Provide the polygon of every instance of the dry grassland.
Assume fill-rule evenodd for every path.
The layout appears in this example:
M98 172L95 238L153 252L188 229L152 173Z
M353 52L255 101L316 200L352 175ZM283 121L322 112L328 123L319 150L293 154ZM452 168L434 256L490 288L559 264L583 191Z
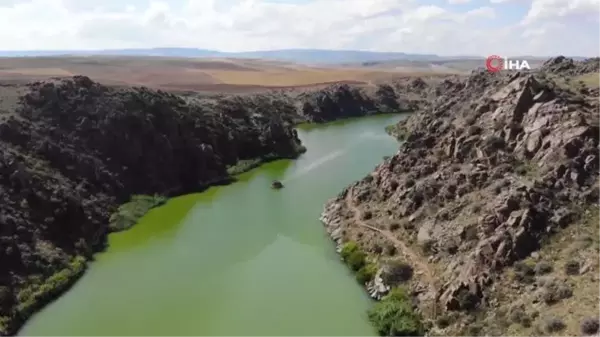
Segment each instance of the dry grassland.
M0 80L11 82L24 82L46 79L50 77L61 77L77 75L85 75L105 84L146 86L160 89L213 92L246 92L277 88L303 88L334 83L371 84L381 81L389 81L397 78L411 76L432 75L419 69L388 70L382 69L331 67L314 67L283 62L251 59L189 59L137 57L41 57L39 58L0 58Z

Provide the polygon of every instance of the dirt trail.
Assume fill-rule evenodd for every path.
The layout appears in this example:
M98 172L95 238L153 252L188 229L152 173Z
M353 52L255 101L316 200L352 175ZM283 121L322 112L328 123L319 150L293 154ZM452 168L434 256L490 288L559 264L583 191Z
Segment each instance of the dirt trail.
M354 203L352 198L354 189L350 188L346 196L346 200L345 201L350 210L354 213L354 220L358 225L377 232L383 236L395 246L407 261L416 271L415 275L419 275L420 279L427 283L429 290L432 294L437 294L437 291L434 280L433 273L426 262L417 254L403 242L395 237L393 233L389 231L368 225L362 219L362 212Z

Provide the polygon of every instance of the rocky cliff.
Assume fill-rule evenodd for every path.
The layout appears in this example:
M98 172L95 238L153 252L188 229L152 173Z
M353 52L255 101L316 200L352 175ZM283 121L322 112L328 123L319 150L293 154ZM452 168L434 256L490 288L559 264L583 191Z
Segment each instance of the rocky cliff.
M256 161L297 157L303 150L293 125L302 121L326 121L349 116L356 116L401 108L393 89L387 88L372 97L363 90L342 85L296 95L277 93L243 96L207 97L181 96L145 88L110 88L94 82L87 77L77 76L72 78L34 83L24 87L5 85L0 87L0 334L14 334L20 325L36 310L62 292L84 272L87 260L102 247L109 229L109 218L119 205L129 200L134 195L175 195L200 190L210 185L229 181L228 168L246 160Z
M598 206L599 190L598 183L599 145L598 86L581 82L577 76L590 74L598 80L598 58L578 63L562 57L550 60L538 71L530 73L493 74L476 70L469 78L447 80L438 99L427 108L413 115L395 127L396 133L405 141L396 154L379 165L370 175L348 187L326 205L321 219L338 246L354 241L380 265L380 276L390 262L400 262L410 265L412 279L384 286L380 277L367 284L369 288L387 292L390 286L405 286L411 289L419 311L428 326L430 335L513 335L592 334L598 330ZM372 295L379 298L382 294L375 290Z

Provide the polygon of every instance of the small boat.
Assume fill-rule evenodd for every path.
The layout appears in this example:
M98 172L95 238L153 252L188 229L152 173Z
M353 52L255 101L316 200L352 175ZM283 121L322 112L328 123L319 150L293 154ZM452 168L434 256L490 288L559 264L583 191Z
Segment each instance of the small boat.
M280 181L276 180L274 180L271 185L272 188L275 189L280 189L284 187L282 183Z

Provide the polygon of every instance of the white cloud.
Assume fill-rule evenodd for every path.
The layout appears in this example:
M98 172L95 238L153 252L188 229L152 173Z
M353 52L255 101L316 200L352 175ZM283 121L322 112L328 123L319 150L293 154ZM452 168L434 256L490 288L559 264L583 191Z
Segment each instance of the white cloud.
M230 51L294 48L363 49L449 55L527 54L532 55L550 54L591 55L598 53L598 8L600 0L518 0L517 4L530 6L526 15L515 25L506 23L520 20L503 16L492 7L484 6L466 11L454 6L439 7L420 0L312 0L299 3L277 3L264 0L103 0L0 0L0 48L6 50L43 49L88 49L154 47L192 47ZM568 32L577 32L577 44L572 43L574 35L569 36ZM513 0L488 0L496 4ZM463 0L447 0L453 3L468 2Z
M525 23L546 19L559 18L570 16L573 16L598 19L600 12L600 0L533 0L529 11L524 19Z

